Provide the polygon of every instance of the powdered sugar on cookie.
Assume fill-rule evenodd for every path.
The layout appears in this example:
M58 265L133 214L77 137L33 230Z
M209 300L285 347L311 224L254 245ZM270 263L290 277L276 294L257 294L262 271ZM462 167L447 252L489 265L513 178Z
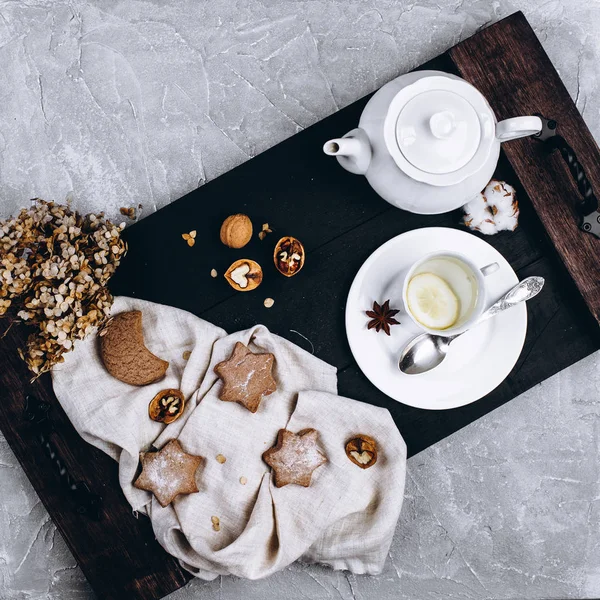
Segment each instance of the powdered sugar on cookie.
M306 429L296 433L282 428L278 434L276 445L263 453L263 460L274 470L275 484L279 488L292 483L306 487L310 485L312 474L317 468L327 462L327 458L318 447L318 432L313 429Z
M271 353L256 354L251 351L243 344L238 341L229 359L216 365L214 371L223 380L223 386L219 398L224 401L237 402L254 413L258 410L262 398L276 391L277 386L272 374L275 357Z
M152 492L163 507L171 503L177 495L198 492L195 478L195 474L203 458L184 452L178 440L171 440L161 451L142 454L141 458L143 471L134 484L135 487Z

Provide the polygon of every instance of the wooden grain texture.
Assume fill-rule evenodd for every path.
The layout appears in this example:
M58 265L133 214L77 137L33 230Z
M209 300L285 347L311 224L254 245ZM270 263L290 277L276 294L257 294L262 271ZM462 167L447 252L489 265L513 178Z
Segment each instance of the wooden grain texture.
M513 372L502 385L478 402L451 411L426 411L402 405L381 394L361 373L351 356L344 330L345 299L357 270L372 251L395 235L423 226L461 227L458 212L430 217L410 214L392 208L374 193L364 178L347 173L320 151L324 141L354 128L367 101L367 96L125 230L130 252L111 283L111 291L183 308L230 331L261 323L339 368L339 393L390 409L412 456L600 347L596 323L548 240L557 237L543 212L541 223L536 214L542 201L529 202L528 193L538 193L527 168L542 177L554 164L555 172L545 182L552 194L563 196L576 193L558 157L547 158L533 140L507 143L510 164L503 156L496 174L517 186L522 212L519 230L486 239L508 259L521 278L534 273L546 277L546 289L528 306L529 324L524 350ZM78 437L54 397L47 377L32 386L40 397L52 403L56 430L53 438L75 478L85 480L92 490L104 496L104 519L98 524L76 514L22 415L28 376L16 353L20 332L14 330L0 345L0 427L99 598L145 600L159 598L183 585L189 577L158 547L146 518L134 519L117 482L117 464ZM521 92L532 74L521 66L522 56L541 61L547 77L558 79L522 16L516 15L478 34L452 51L422 67L457 72L449 56L459 64L462 74L483 89L489 66L508 81L500 98L489 93L491 104L500 116L517 115ZM225 217L238 211L250 214L257 229L267 221L275 231L262 241L255 238L242 251L227 249L219 242L219 226ZM301 273L290 280L279 275L272 266L272 248L281 235L295 235L306 245L307 261ZM245 256L263 264L265 278L258 290L245 295L233 291L221 276L232 261ZM565 133L584 162L593 141L585 128L578 128L579 140L572 140L570 130ZM556 101L556 115L577 112L566 94L561 93ZM573 245L595 243L571 227ZM196 246L189 248L180 234L197 229ZM275 298L273 309L263 307L264 297ZM209 276L213 267L220 273L217 279ZM523 187L512 167L526 180ZM554 208L569 211L569 203ZM506 51L509 29L511 50ZM481 38L481 49L473 50Z
M558 131L575 150L597 195L600 190L600 150L559 76L523 14L518 12L452 48L449 53L461 76L475 85L487 97L499 120L515 116L538 113L559 122ZM574 207L580 196L566 165L558 152L549 153L544 144L531 137L503 144L504 151L532 202L552 242L596 320L600 322L600 239L578 229L579 218L575 212Z

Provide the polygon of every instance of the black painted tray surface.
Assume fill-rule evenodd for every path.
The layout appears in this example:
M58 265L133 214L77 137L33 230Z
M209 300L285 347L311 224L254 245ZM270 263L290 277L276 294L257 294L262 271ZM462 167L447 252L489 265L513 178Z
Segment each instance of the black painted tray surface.
M231 332L261 323L338 368L340 394L389 409L407 443L412 456L600 347L595 326L590 324L589 313L575 287L561 265L519 181L503 156L495 175L517 187L521 210L520 226L516 231L483 237L505 256L520 278L539 274L547 279L543 293L528 304L528 330L524 349L512 373L495 391L471 405L446 411L429 411L408 407L385 396L366 379L353 360L346 338L344 324L345 302L352 280L365 259L380 245L400 233L421 227L440 226L462 228L460 211L434 216L414 215L390 206L373 191L364 177L350 174L322 152L323 143L356 127L368 96L294 136L196 190L125 231L130 251L111 284L112 292L181 307ZM275 242L286 234L302 240L307 254L305 268L294 278L283 277L274 268L272 255ZM234 292L222 275L237 258L252 258L264 267L264 281L257 290L246 293ZM250 215L256 231L249 245L239 250L226 248L219 240L220 225L228 215L240 212ZM443 56L421 67L453 71L453 64ZM181 235L196 229L196 246L188 247ZM256 235L264 222L274 230L261 242ZM262 303L269 296L276 302L269 310ZM220 274L215 279L210 276L213 268Z

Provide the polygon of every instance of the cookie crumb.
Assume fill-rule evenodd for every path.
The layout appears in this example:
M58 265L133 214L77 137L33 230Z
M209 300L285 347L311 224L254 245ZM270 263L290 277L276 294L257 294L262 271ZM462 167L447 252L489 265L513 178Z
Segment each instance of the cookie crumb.
M239 480L240 484L245 485L246 485L247 481L247 478L243 476L241 476Z
M271 308L274 304L274 299L270 298L266 298L264 301L264 306L267 308Z
M185 351L182 356L185 361L189 360L189 359L191 355L191 351Z
M210 273L212 278L216 278L218 275L218 274L217 270L213 268Z
M217 462L218 462L221 464L225 463L227 459L226 458L224 455L220 454L219 453L216 457Z
M219 517L215 516L212 516L211 518L212 526L213 530L218 532L219 530L220 532L220 521Z

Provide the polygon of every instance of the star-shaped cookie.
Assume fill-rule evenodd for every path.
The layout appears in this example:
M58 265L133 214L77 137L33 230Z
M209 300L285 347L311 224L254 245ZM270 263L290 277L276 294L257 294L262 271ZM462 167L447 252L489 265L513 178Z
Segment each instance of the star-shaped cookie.
M256 354L243 344L238 341L229 359L219 363L215 366L214 371L224 381L219 397L223 401L238 402L254 414L258 409L262 398L276 391L277 387L272 372L275 358L273 354L268 353Z
M158 452L141 453L142 472L134 484L136 488L152 492L163 507L171 503L178 495L199 492L195 479L195 474L202 460L202 456L197 456L186 453L178 440L171 440Z
M306 487L310 486L312 474L317 468L327 462L327 457L318 449L318 431L309 428L295 433L285 429L279 430L276 445L263 453L263 460L274 470L275 486L282 487L291 483Z

